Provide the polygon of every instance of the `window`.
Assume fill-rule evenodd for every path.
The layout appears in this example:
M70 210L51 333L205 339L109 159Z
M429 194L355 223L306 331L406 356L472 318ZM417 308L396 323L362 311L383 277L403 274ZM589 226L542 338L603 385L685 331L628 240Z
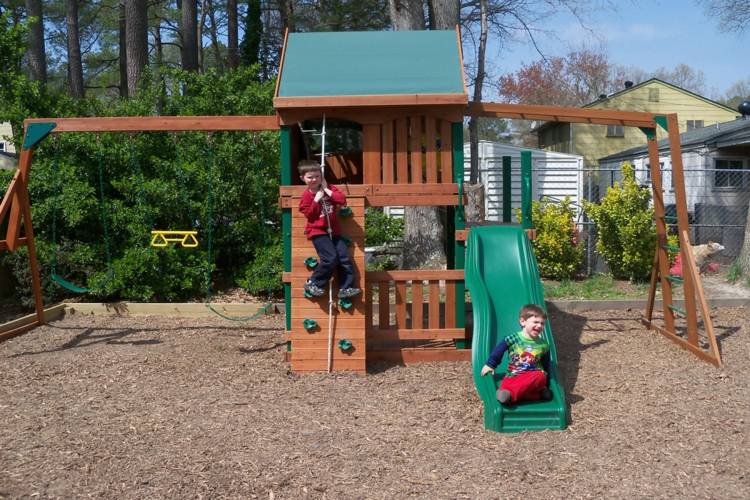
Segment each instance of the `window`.
M687 129L688 131L696 129L703 128L704 126L704 121L702 120L687 120Z
M649 90L649 101L652 102L659 102L659 89L657 88L652 88L650 89Z
M0 141L0 151L6 151L6 142L4 141Z
M609 137L624 137L624 127L621 125L607 125L607 129L606 136Z
M746 171L743 171L744 165L744 161L740 159L714 159L714 165L715 169L714 174L714 186L724 188L740 188L746 185L748 180L748 175Z

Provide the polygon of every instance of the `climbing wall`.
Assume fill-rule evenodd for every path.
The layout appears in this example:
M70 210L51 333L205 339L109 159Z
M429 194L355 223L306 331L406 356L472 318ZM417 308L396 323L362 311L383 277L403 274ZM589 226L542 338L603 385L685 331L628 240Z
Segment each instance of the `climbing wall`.
M290 334L291 346L291 368L293 372L328 371L328 309L328 289L322 297L305 298L303 286L312 271L305 263L306 258L317 257L313 244L303 235L306 219L298 210L292 208L291 326ZM332 311L333 330L332 351L332 371L354 371L364 373L366 368L365 312L364 294L351 298L351 307L347 309L339 305L337 294L338 286L335 277L332 285L334 305ZM365 269L364 254L364 220L365 202L363 197L352 197L347 194L347 201L352 213L348 216L339 215L342 235L351 240L349 251L355 267L355 287L364 289L364 273ZM343 351L339 346L341 340L351 342L351 347ZM318 325L309 329L305 328L305 320L314 320ZM297 207L300 199L294 196L292 206ZM345 186L338 186L345 192Z

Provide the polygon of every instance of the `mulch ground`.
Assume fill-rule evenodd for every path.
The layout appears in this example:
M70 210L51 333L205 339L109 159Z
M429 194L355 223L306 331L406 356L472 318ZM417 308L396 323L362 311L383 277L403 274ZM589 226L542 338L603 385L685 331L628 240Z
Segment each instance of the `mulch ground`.
M715 321L725 365L716 370L636 322L641 311L604 311L578 314L553 311L552 320L571 417L568 430L508 435L483 430L482 405L475 393L469 363L440 363L412 366L374 366L366 377L343 374L294 376L283 361L282 317L267 317L249 326L222 321L145 317L98 317L74 315L0 345L0 497L197 498L505 498L531 495L542 498L642 498L647 497L750 498L750 368L750 323L747 309L714 309Z

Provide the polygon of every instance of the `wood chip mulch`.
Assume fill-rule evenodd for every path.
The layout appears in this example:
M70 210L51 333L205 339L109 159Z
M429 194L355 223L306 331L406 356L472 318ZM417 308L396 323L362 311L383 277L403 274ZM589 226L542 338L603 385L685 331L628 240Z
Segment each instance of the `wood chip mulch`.
M541 498L750 498L750 323L747 309L714 309L714 320L725 364L718 370L639 325L641 311L553 312L552 320L571 417L569 429L510 435L485 431L469 363L439 363L411 366L373 366L367 376L340 374L293 375L283 361L283 317L265 317L248 325L220 320L72 315L0 345L0 498L57 497L140 498L506 498L532 495Z

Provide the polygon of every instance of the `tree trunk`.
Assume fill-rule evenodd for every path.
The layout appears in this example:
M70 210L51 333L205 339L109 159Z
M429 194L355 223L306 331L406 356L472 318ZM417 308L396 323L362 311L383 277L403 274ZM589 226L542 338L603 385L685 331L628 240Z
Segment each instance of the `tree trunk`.
M125 0L122 0L119 5L119 76L120 96L124 98L128 98L127 71L127 44L126 39L125 4Z
M227 64L230 69L238 68L239 62L238 21L237 0L227 0L228 20L227 56Z
M162 75L163 61L163 43L161 33L161 26L160 22L157 22L154 28L154 52L155 56L154 73L154 79L159 82L161 90L156 104L157 108L157 114L161 115L164 108L164 95L166 95L166 86L163 74Z
M207 12L210 23L210 31L209 29L215 60L215 66L221 73L224 66L221 54L217 30L217 26L215 13L213 3L211 0L207 0Z
M422 0L389 0L390 12L394 30L398 31L403 30L425 30L424 5Z
M293 1L295 0L279 0L279 12L281 20L282 30L282 37L284 29L286 29L290 32L296 32L296 27L294 22Z
M477 49L477 72L474 84L473 102L481 102L482 98L485 75L486 48L488 33L487 6L487 0L480 0L480 34L479 45ZM479 176L479 117L472 117L469 121L470 143L470 184L477 184Z
M198 71L199 66L198 61L197 15L197 0L182 0L181 19L181 37L182 41L181 54L181 60L182 68L187 71Z
M431 29L440 30L450 30L455 29L455 26L459 24L459 12L460 4L459 0L429 0L431 16Z
M198 67L200 72L204 72L206 68L205 65L205 57L203 43L202 44L204 30L206 25L206 16L207 8L206 6L207 0L201 0L200 5L200 17L197 26L197 39L198 47L197 51L198 57Z
M28 50L29 70L30 78L35 81L46 83L47 79L47 73L44 32L44 25L42 4L42 0L25 0L27 16L36 18L36 21L30 26L29 33L29 45Z
M743 245L740 252L738 259L739 264L745 276L750 276L750 202L748 205L748 213L745 232Z
M83 98L85 94L84 86L78 22L78 4L77 0L65 0L67 32L67 44L68 66L69 86L71 98Z
M126 48L127 70L127 82L128 94L133 97L136 93L144 69L148 63L148 35L147 12L147 0L125 0L125 28Z

